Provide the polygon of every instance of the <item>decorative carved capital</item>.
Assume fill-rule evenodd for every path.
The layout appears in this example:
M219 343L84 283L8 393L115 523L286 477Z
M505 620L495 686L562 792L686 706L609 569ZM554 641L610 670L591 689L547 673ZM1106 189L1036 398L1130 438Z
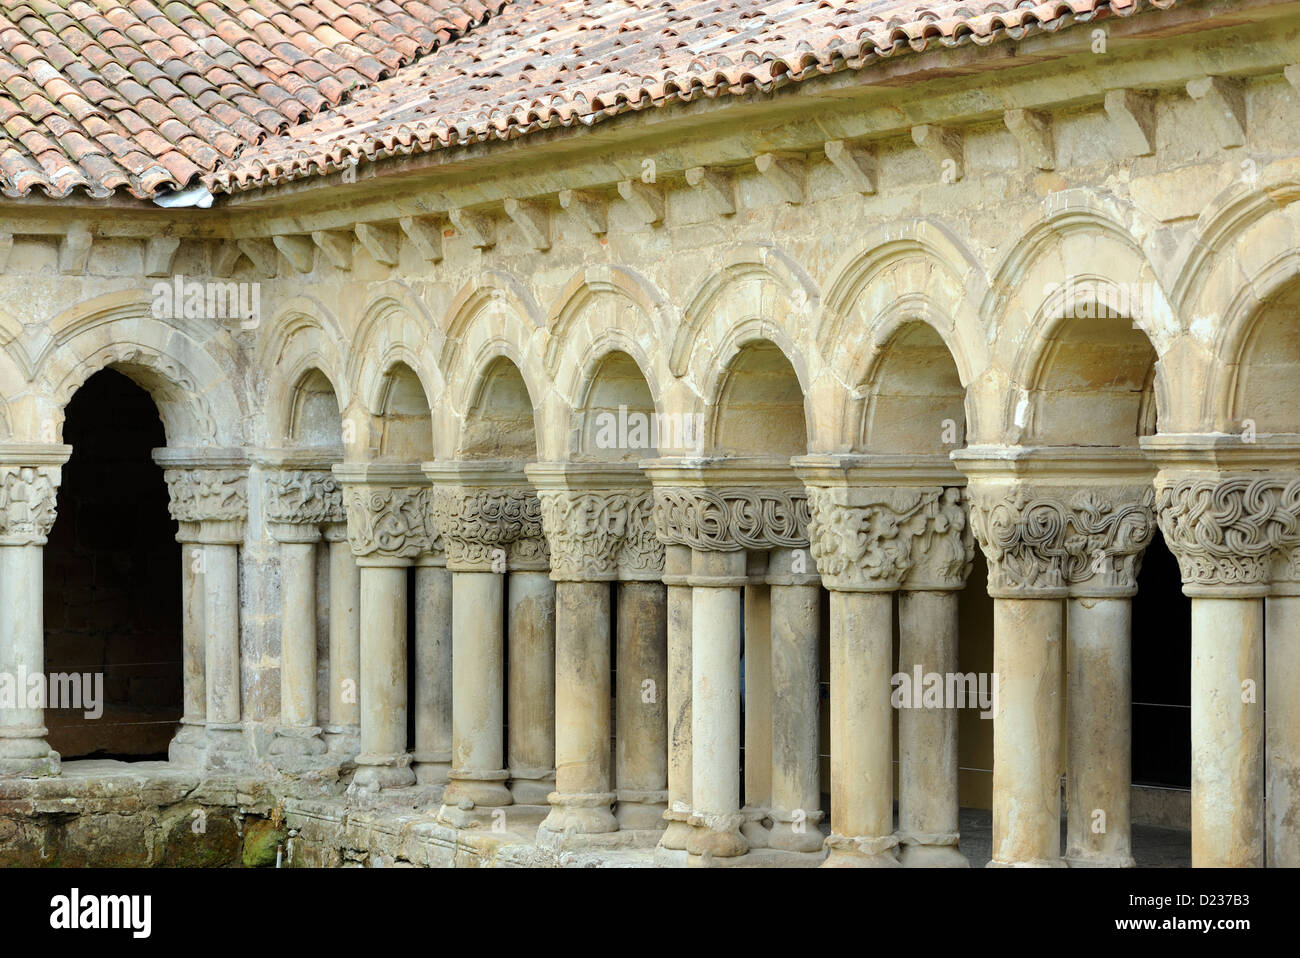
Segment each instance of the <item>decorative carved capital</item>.
M344 487L348 529L348 539L354 555L360 560L368 560L373 563L404 563L436 548L437 536L431 521L429 506L430 491L427 486L347 483Z
M810 511L810 550L827 588L837 591L891 591L898 588L911 567L912 541L931 527L932 512L936 532L942 523L935 507L943 497L943 490L901 487L864 488L858 487L825 488L809 486L808 503Z
M56 466L49 467L6 465L0 468L0 542L11 545L44 543L56 519L56 495L60 477L60 468Z
M652 495L650 491L541 489L539 493L542 521L550 551L551 577L561 580L586 581L621 578L653 578L662 572L664 547L655 534L652 516Z
M796 489L669 487L657 486L654 491L653 517L659 540L668 545L684 545L703 551L766 550L779 547L808 548L809 507L806 494Z
M989 594L996 597L1021 598L1077 596L1125 596L1135 594L1142 555L1154 532L1154 494L1150 485L1041 485L1017 480L1009 483L971 482L971 526L989 564Z
M316 525L346 521L342 483L329 471L297 469L268 472L264 485L264 508L267 521L273 523L306 524Z
M1300 478L1258 473L1223 477L1194 474L1159 478L1157 502L1159 522L1164 538L1179 562L1186 594L1196 596L1265 594L1275 565L1284 577L1297 568L1295 551L1300 542Z
M903 589L915 591L950 591L964 588L973 564L975 544L968 514L968 502L965 490L959 487L944 487L934 499L927 496L922 510L925 520L924 527L911 542L910 567L902 584Z
M548 568L549 556L543 531L541 503L532 488L526 486L504 487L487 489L452 485L434 488L432 500L432 513L436 527L441 530L447 558L447 568L453 571L494 571Z
M164 477L170 496L169 510L173 518L182 523L223 522L241 522L247 518L247 471L242 468L173 468L165 470Z

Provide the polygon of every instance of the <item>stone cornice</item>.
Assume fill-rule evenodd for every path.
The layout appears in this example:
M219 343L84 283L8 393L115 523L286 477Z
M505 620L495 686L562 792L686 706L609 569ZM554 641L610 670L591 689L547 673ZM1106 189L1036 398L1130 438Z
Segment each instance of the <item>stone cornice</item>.
M429 506L430 490L420 466L401 463L366 462L336 464L331 471L343 486L343 501L347 517L349 544L360 565L408 565L418 557L437 548L438 537Z
M646 460L640 465L654 485L654 522L658 538L667 545L685 545L700 551L734 551L808 547L808 495L786 460L764 459L679 459Z
M431 497L433 522L441 532L449 570L469 572L542 571L549 569L549 552L543 530L540 500L519 463L499 460L424 462L423 471L432 483Z
M550 552L551 576L558 581L658 580L663 572L664 546L657 537L653 520L653 495L647 479L635 464L538 463L527 466L525 472L536 488L540 500L543 525Z

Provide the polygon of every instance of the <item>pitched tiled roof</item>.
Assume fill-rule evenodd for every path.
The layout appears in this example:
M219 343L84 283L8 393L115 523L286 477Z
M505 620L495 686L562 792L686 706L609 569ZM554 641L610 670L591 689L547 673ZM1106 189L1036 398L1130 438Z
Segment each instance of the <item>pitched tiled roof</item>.
M379 80L491 16L506 0L139 0L0 0L0 188L7 197L21 197L38 187L51 197L64 197L79 188L99 198L123 188L140 199L187 185L247 146L342 102L351 92Z
M206 179L211 190L232 192L339 169L354 162L435 150L490 138L508 139L556 126L587 125L618 114L705 96L740 95L843 69L861 69L878 60L939 45L988 44L1005 37L1020 38L1034 28L1054 30L1066 24L1172 5L1180 0L937 0L928 4L894 0L517 0L489 23L333 109L249 149Z

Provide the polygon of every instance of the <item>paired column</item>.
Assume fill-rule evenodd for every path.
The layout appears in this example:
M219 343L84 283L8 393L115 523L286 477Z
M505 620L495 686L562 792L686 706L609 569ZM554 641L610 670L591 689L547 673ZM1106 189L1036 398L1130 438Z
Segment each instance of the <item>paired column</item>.
M690 820L692 813L692 623L693 601L689 579L692 551L685 545L669 544L664 547L664 573L661 579L666 590L667 612L667 771L668 803L663 815L666 825L657 847L668 853L685 852L691 832Z
M169 488L171 516L179 522L178 541L188 544L189 566L183 597L187 603L183 614L186 628L200 630L203 654L200 660L192 633L185 645L190 649L185 673L187 702L197 698L197 676L192 670L201 660L205 726L201 751L186 741L187 731L184 727L178 737L178 756L200 760L210 768L240 764L250 755L242 724L241 689L239 563L247 516L247 464L237 457L213 455L197 456L172 449L155 450L155 458L164 468L164 478Z
M1222 436L1157 436L1143 442L1144 449L1162 467L1156 479L1158 520L1166 541L1179 562L1185 593L1192 598L1192 855L1194 867L1260 867L1266 864L1296 864L1300 814L1295 789L1298 744L1295 627L1292 608L1294 550L1300 542L1300 485L1297 447L1260 436L1253 444ZM1268 625L1268 683L1265 691L1265 619Z
M451 768L439 818L452 825L482 824L483 812L517 803L534 804L551 789L554 771L554 670L549 622L553 621L551 585L536 580L548 560L538 500L516 464L500 462L425 463L425 473L434 481L433 516L444 545L452 592L452 729ZM505 744L506 706L504 685L508 594L515 609L512 650L520 661L510 661L512 680L519 673L510 701L511 747L508 765ZM507 573L530 573L513 581L507 593Z
M1141 557L1154 532L1150 468L1138 451L1056 447L1042 449L974 447L952 457L971 480L971 525L989 564L989 591L995 601L994 659L997 694L994 733L994 824L992 865L1132 865L1130 836L1131 740L1130 598L1136 591ZM1060 775L1066 772L1068 815L1066 859L1060 845ZM1068 726L1068 756L1062 756L1062 691L1067 695L1064 719Z
M666 801L666 651L665 592L656 579L661 573L663 552L650 522L650 496L639 470L634 465L577 466L557 463L529 465L526 472L538 490L556 597L555 634L555 790L549 797L551 810L539 831L539 841L552 845L600 844L618 830L660 830ZM611 626L618 625L617 690L611 695ZM611 698L617 711L616 780L610 769ZM616 606L610 601L617 588Z
M318 720L317 670L317 566L323 526L337 526L344 517L342 487L333 474L323 469L289 468L269 470L264 483L264 508L270 534L279 544L280 553L282 606L280 620L281 655L280 682L280 721L270 751L278 766L291 770L316 764L310 760L328 750Z
M360 571L360 744L354 785L363 789L400 787L416 782L407 745L407 611L409 568L417 558L432 551L436 537L430 522L429 493L419 466L375 463L361 464L346 463L334 466L334 474L343 482L350 544Z
M446 785L449 781L452 753L452 645L453 641L452 576L446 567L445 556L438 552L420 556L416 561L414 576L415 600L415 734L413 768L417 779L421 784Z
M13 446L3 449L15 458L0 466L3 499L0 503L0 630L0 672L12 677L14 699L0 709L0 776L35 777L60 774L59 754L50 748L44 723L44 699L29 702L27 676L44 676L43 583L43 547L56 516L56 494L61 476L61 466L69 458L70 446Z
M360 748L360 571L355 561L347 536L346 521L325 526L324 537L328 545L329 565L329 650L328 723L323 730L330 752L341 759L354 760Z

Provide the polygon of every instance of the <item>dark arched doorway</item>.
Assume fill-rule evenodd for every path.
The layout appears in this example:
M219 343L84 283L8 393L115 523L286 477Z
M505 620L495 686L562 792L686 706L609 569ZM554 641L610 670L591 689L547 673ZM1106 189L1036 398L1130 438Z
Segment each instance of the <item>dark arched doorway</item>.
M44 553L45 595L45 667L47 674L70 673L103 677L81 687L102 689L102 714L95 718L84 709L46 709L50 745L66 760L91 757L129 760L164 759L182 713L180 547L175 538L178 527L168 513L168 494L161 469L152 460L151 449L167 445L162 423L150 394L119 372L107 368L91 376L72 398L65 411L64 441L74 449L63 471L56 521Z

